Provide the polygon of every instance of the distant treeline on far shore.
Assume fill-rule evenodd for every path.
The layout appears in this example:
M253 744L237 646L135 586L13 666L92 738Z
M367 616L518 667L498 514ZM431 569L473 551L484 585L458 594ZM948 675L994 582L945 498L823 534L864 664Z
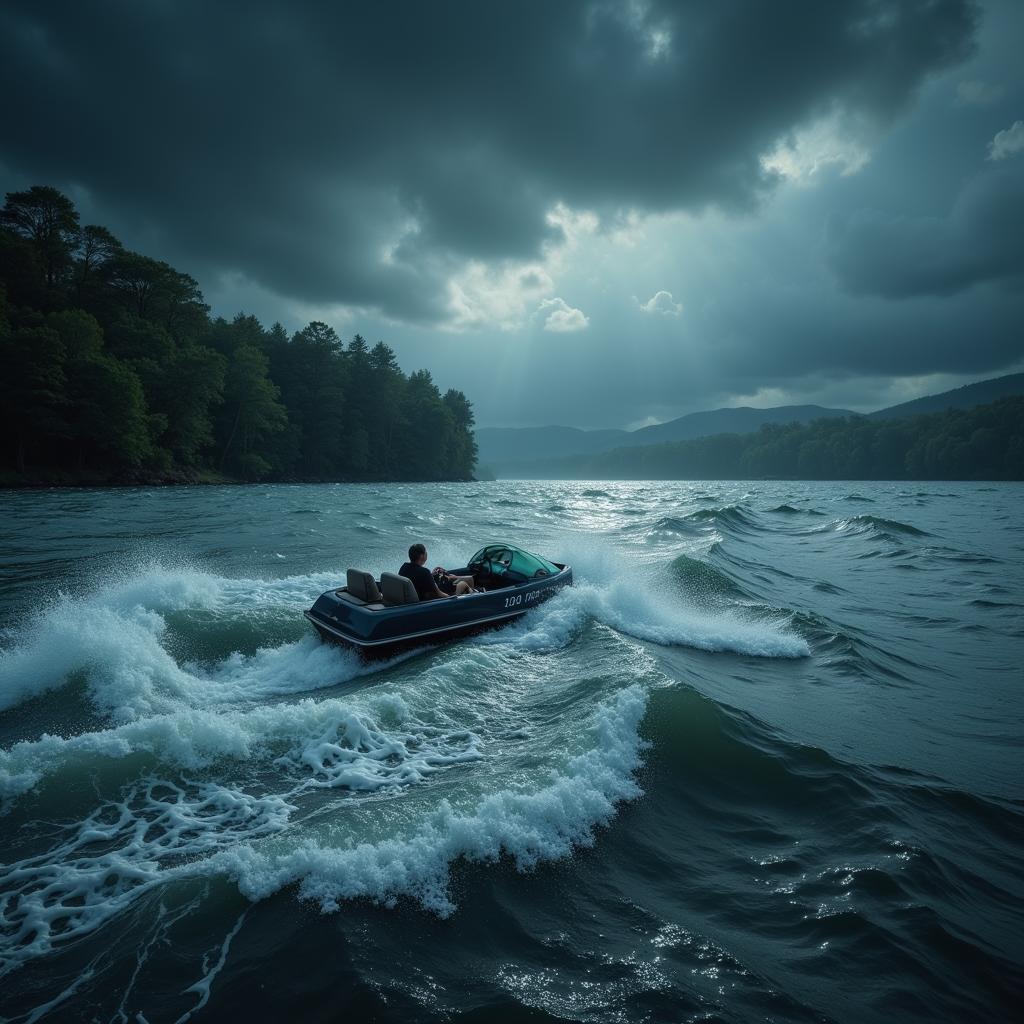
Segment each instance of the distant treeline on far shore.
M391 349L381 342L371 347L357 334L345 347L330 326L315 321L291 336L279 322L267 329L254 317L240 314L232 321L212 317L195 280L165 263L125 249L105 227L81 224L73 202L54 188L39 186L7 195L0 220L0 480L7 485L38 482L81 483L211 479L394 480L455 480L472 478L476 459L472 405L460 390L441 394L427 370L403 374Z
M523 477L593 479L879 479L1024 480L1024 396L1013 396L965 410L952 410L900 420L875 420L859 417L823 419L807 424L765 424L756 433L715 435L672 443L623 448L597 454L521 463Z

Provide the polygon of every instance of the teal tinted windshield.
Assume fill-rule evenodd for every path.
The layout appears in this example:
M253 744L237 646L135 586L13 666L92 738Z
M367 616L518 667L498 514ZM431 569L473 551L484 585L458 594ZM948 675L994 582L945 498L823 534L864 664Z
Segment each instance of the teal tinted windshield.
M504 570L520 574L524 577L531 578L538 576L557 574L560 570L552 563L543 557L507 544L491 544L477 552L470 561L470 565L487 560L492 562L495 567L504 566Z

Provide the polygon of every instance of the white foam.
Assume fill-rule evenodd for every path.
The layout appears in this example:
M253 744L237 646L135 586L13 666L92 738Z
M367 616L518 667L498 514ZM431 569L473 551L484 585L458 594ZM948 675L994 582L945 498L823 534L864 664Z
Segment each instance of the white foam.
M12 863L0 871L0 977L22 963L94 930L159 885L190 878L231 877L246 896L256 901L298 881L300 897L318 901L324 910L335 910L343 899L366 897L387 905L406 895L445 917L455 909L448 890L450 868L457 860L492 861L507 853L522 871L571 852L574 845L593 843L595 827L611 820L618 803L640 795L634 776L644 744L637 731L646 707L646 692L635 683L598 708L586 739L592 745L550 774L537 790L508 789L484 796L470 813L457 814L446 799L410 835L344 848L291 840L288 828L302 782L289 793L255 796L231 785L144 778L126 788L118 799L106 801L82 821L66 827L61 838L43 854ZM319 785L350 785L351 751L365 752L364 770L374 761L380 766L379 785L396 783L390 762L418 762L424 771L475 756L466 734L443 737L409 736L403 744L400 734L352 714L334 723L335 750L325 752L323 732L336 702L304 703L239 717L234 730L251 734L254 721L262 721L263 733L303 737L282 757L287 768L303 763ZM144 723L133 723L94 737L95 743L123 743L128 750ZM229 728L208 747L238 754L245 750L245 737L231 741ZM380 716L408 716L402 700L391 696L378 702ZM260 840L273 836L277 851L261 849ZM80 748L82 737L51 743ZM360 788L370 776L362 774L354 783ZM206 729L216 729L201 713Z
M246 657L236 653L209 671L190 665L180 666L165 648L166 612L204 610L232 617L268 607L283 607L297 616L332 576L320 574L273 581L224 579L190 570L167 571L151 566L138 576L130 576L79 598L61 595L19 629L12 647L0 653L0 711L64 685L75 675L83 676L96 708L117 722L172 711L184 704L203 706L317 689L352 678L364 670L354 654L318 642L312 634L298 642L260 650Z
M354 654L320 642L311 634L296 642L260 649L249 655L235 653L210 668L178 662L167 649L167 612L200 612L229 620L275 612L295 616L336 579L336 573L316 573L271 580L223 578L194 570L147 565L78 598L62 594L19 630L10 649L0 652L0 711L59 687L78 675L84 679L94 706L116 723L174 712L183 706L211 707L330 687L368 671ZM800 657L810 653L805 641L788 632L779 621L751 621L736 613L706 613L681 607L674 595L657 591L650 574L598 542L579 545L576 587L558 597L505 639L531 650L555 649L569 643L588 615L621 632L658 643L765 656Z
M584 581L566 589L525 616L511 628L481 639L481 643L509 643L531 652L558 649L570 642L589 617L621 633L665 646L684 646L711 652L730 652L761 657L799 658L809 656L810 650L804 639L788 631L782 621L746 619L731 611L708 613L680 606L671 596L646 589L638 583L625 581L598 587Z
M609 823L619 802L636 798L642 793L634 778L644 744L637 731L646 707L646 692L637 684L622 690L596 713L592 732L593 748L570 759L563 769L552 772L548 784L536 792L503 790L484 797L471 814L457 814L446 800L411 836L339 849L310 841L284 854L265 853L248 844L214 855L204 867L235 879L241 891L252 899L262 899L285 887L299 882L299 897L318 902L324 911L333 911L346 899L367 898L390 907L403 895L446 917L456 909L449 892L450 869L456 861L493 862L503 855L511 856L520 870L528 870L542 861L566 857L576 845L592 845L595 827Z
M809 656L810 650L805 640L788 630L782 615L752 618L746 610L703 610L681 604L679 595L664 576L664 557L645 563L621 551L600 535L567 534L555 545L573 567L574 585L526 616L509 634L509 640L527 649L556 649L571 640L589 616L625 635L667 646L685 646L711 652L730 652L755 656L795 658Z
M276 795L257 797L213 783L187 784L146 778L128 789L119 800L105 802L83 821L66 829L64 838L44 854L12 864L0 871L0 978L25 961L47 953L56 946L90 932L156 886L176 877L194 873L188 858L203 857L239 841L279 832L286 826L293 807Z
M206 1005L209 999L213 982L226 963L227 956L232 942L237 935L244 923L248 909L238 917L235 924L226 936L221 945L216 963L211 967L206 957L204 957L203 969L204 974L197 982L185 989L183 994L195 993L200 997L194 1007L179 1017L173 1024L184 1024L196 1013Z
M366 697L363 706L336 699L264 706L246 710L206 710L189 708L67 738L48 734L0 751L0 796L8 804L31 790L47 776L100 758L119 759L138 754L151 755L158 764L191 773L223 760L238 762L275 760L279 768L291 768L295 792L310 786L372 790L392 785L408 785L422 780L444 766L482 758L479 737L463 728L441 729L417 718L399 695L376 694Z

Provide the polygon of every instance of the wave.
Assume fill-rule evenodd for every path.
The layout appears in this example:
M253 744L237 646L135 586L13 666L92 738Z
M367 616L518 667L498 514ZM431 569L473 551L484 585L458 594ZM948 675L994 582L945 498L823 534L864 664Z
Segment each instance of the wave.
M627 530L638 531L649 537L654 538L662 534L689 536L698 535L706 535L711 530L720 529L724 532L738 534L748 532L759 527L756 520L749 510L737 505L718 508L700 509L682 516L662 516L652 523L626 527Z
M249 845L216 854L203 867L204 873L217 872L230 876L249 899L261 899L298 882L300 898L316 901L324 911L336 911L342 901L363 898L392 907L400 897L410 897L444 918L457 909L449 891L450 869L457 860L492 863L507 854L522 872L544 861L564 858L577 846L593 845L595 829L610 822L620 802L637 798L642 792L634 777L645 745L638 731L648 703L644 690L636 685L626 688L599 708L591 728L593 748L571 758L564 768L553 773L550 784L531 794L508 789L486 796L470 814L458 814L446 800L411 837L343 849L310 841L284 855L264 854Z
M929 546L921 552L924 557L946 562L976 564L998 564L998 560L989 556L943 546Z
M196 772L223 761L244 762L274 759L279 768L292 767L299 789L333 787L370 791L387 786L421 781L440 766L480 759L479 737L463 729L441 731L416 718L400 695L388 694L372 698L364 708L339 699L311 700L232 711L188 708L112 727L67 737L47 734L0 750L0 795L6 807L54 774L76 770L98 758L116 760L143 755L153 767L166 766Z
M44 854L27 857L0 870L0 883L6 896L0 907L0 978L30 960L90 933L156 887L195 872L188 860L209 855L244 838L250 841L285 830L293 806L277 796L257 797L213 783L182 783L148 777L126 788L119 799L105 802L75 825L64 829L64 837Z
M826 514L814 509L802 509L796 508L787 504L782 504L774 508L768 509L769 513L789 515L823 516Z
M710 523L718 527L739 531L743 531L757 526L756 518L749 509L741 505L729 505L723 507L698 510L687 515L684 520L699 523Z
M673 517L666 516L658 519L652 526L648 526L643 528L648 534L667 533L690 534L695 532L694 524L690 522L685 518L681 519Z
M574 570L575 584L523 617L518 623L495 634L495 643L503 636L518 637L518 644L540 649L556 649L566 644L592 619L624 635L665 646L681 646L709 652L729 652L761 657L803 658L810 653L804 638L791 634L785 623L785 613L769 611L752 615L741 609L700 609L681 605L679 595L680 574L700 574L700 569L660 566L643 569L630 558L594 537L563 536L561 548Z
M741 588L728 574L704 561L685 555L680 555L670 564L670 570L680 583L688 596L700 599L715 598L739 598L747 596Z
M0 709L6 709L77 681L84 684L86 694L98 713L116 724L175 712L183 708L219 708L329 688L381 669L364 664L353 651L320 643L311 633L298 640L262 647L246 655L236 650L205 666L172 654L180 645L168 621L224 633L237 639L237 625L254 619L255 636L263 636L268 623L304 630L300 612L315 594L336 583L338 573L317 573L270 580L225 578L194 570L150 565L79 597L62 594L18 629L12 647L0 654ZM669 594L655 593L627 567L602 563L595 588L577 587L549 616L548 626L558 635L554 641L536 638L538 646L563 645L588 615L628 635L657 643L768 656L800 657L807 653L802 641L787 634L777 624L745 622L729 614L715 616L678 608ZM701 569L682 570L694 584ZM201 615L198 625L187 617Z
M793 613L792 620L794 627L812 643L815 656L821 665L841 676L852 676L869 682L900 686L912 686L915 664L907 659L870 641L851 627L839 625L813 613Z
M863 514L834 522L826 526L818 528L815 532L823 532L832 530L852 535L865 534L874 534L881 537L891 537L895 535L903 537L927 537L932 535L908 523L877 516Z
M805 640L789 631L782 616L771 613L748 619L733 611L704 611L680 607L669 590L650 590L636 583L623 581L609 586L596 586L583 582L567 589L491 639L483 639L483 643L511 643L528 650L550 650L564 646L582 630L589 618L624 635L663 646L686 647L711 653L728 652L767 658L801 658L809 655L810 650Z
M153 888L184 879L229 876L249 899L258 900L297 882L301 898L317 900L324 910L336 910L342 900L364 897L389 906L405 896L446 917L456 908L448 890L450 868L459 859L491 863L508 854L522 871L569 854L575 846L593 844L595 829L611 821L618 803L641 795L634 777L645 745L638 732L648 702L644 688L634 683L598 707L586 737L590 745L551 773L549 782L531 793L520 786L488 794L467 812L456 812L445 799L410 835L339 847L328 842L332 829L321 829L317 839L287 840L285 836L306 785L298 784L285 794L254 795L234 786L208 782L169 781L153 774L125 787L117 800L108 800L73 826L45 854L28 856L0 871L0 886L14 897L0 904L0 975L102 925ZM292 707L267 709L227 725L209 720L207 735L192 734L190 740L222 754L237 755L239 729L243 746L250 736L304 737L302 750L273 763L288 769L301 762L312 776L334 786L366 790L365 769L373 786L396 784L393 762L404 759L400 782L408 784L410 761L419 762L414 774L479 755L471 745L430 758L399 732L384 733L335 702L306 702ZM130 749L148 729L143 745L161 735L162 722L126 726L90 740L110 749ZM51 737L35 751L61 743L81 750L89 737L63 741ZM279 836L274 852L253 845L271 836ZM360 761L364 769L354 775L352 759ZM263 729L246 729L255 721Z
M337 582L337 574L321 573L275 580L226 579L197 571L151 566L77 598L61 593L14 631L12 647L0 653L0 711L83 678L96 709L116 722L173 711L185 703L201 707L323 688L350 679L364 670L354 653L316 643L311 635L293 643L260 649L248 656L235 652L211 668L178 663L168 649L168 614L202 613L224 623L263 617L293 619L314 595Z

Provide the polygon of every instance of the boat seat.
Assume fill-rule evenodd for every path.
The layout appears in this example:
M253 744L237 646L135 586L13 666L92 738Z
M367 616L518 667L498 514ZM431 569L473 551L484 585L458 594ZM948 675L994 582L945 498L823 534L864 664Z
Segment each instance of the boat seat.
M381 586L384 604L389 606L418 603L419 599L412 581L405 577L397 574L385 572L381 574Z
M347 571L347 590L354 597L368 603L380 602L382 595L372 574L365 571L349 567Z

